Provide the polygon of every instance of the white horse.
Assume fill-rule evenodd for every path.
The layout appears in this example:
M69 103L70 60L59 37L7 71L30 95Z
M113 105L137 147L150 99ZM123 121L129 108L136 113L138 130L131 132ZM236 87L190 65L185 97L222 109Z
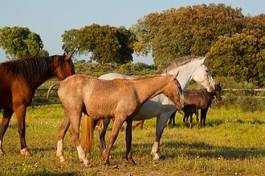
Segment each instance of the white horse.
M151 154L154 160L157 160L161 158L159 151L160 140L165 126L171 115L176 111L176 107L172 101L163 94L161 94L145 102L137 113L133 118L133 120L145 120L150 118L157 117L156 124L156 136L155 141L152 147ZM204 64L205 58L203 57L197 57L193 58L190 56L184 58L180 61L178 60L172 63L164 70L162 74L171 74L176 75L178 72L177 78L183 90L188 83L193 80L201 85L206 88L208 92L211 92L214 88L215 83L211 75L209 74L208 69ZM135 79L129 76L117 73L110 73L100 76L99 79L109 80L116 79ZM109 124L110 120L109 118L105 118L103 124L103 128L100 134L100 142L101 152L105 147L105 136L108 124Z

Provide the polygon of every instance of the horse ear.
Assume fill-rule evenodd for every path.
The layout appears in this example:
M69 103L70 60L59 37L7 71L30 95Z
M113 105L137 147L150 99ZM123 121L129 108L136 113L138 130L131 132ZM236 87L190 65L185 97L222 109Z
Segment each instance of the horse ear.
M74 53L74 51L71 52L70 52L65 56L65 60L70 60L72 57Z
M206 58L207 57L202 57L201 61L203 62L201 63L204 63Z
M66 54L65 59L66 60L70 60L75 52L77 51L75 50L72 51Z

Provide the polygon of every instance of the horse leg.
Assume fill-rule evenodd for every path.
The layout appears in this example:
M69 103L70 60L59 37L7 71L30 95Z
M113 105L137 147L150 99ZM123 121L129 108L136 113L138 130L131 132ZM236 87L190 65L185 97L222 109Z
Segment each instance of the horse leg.
M102 155L104 162L104 164L109 164L109 160L110 152L115 141L118 135L119 131L122 126L122 125L126 118L126 116L115 116L115 118L114 123L112 128L112 132L109 142L106 147L107 148L103 151L103 155Z
M70 118L71 128L72 136L72 140L76 147L78 154L78 155L80 162L83 162L86 167L88 165L88 161L85 155L85 153L81 146L79 139L80 119L81 121L81 109L80 111L72 112L71 113Z
M184 112L183 123L186 123L187 119L188 121L189 113L188 112Z
M100 138L100 148L101 154L102 156L103 152L106 148L105 137L108 125L109 125L111 119L109 118L104 118L103 121L103 127L101 131L99 132L100 136L99 134Z
M170 120L171 118L173 122L173 126L176 126L175 120L176 112L175 112L170 116Z
M152 147L151 154L153 156L153 160L157 160L161 159L161 156L159 152L160 140L163 133L163 131L169 118L170 118L170 114L162 114L157 117L156 126L156 138L154 143Z
M176 112L176 111L172 114L171 114L168 124L169 125L173 124L171 125L176 126L175 120ZM184 119L183 118L183 120L184 120Z
M198 115L198 110L196 109L194 113L195 113L196 119L197 124L199 120Z
M70 125L70 121L69 117L65 111L64 121L63 119L63 121L60 125L59 130L59 139L57 143L57 149L56 156L59 157L61 162L64 162L65 160L63 156L63 141L66 133Z
M203 126L206 126L205 120L206 122L206 117L208 110L208 108L207 108L201 111L202 113L202 115L201 115L203 118Z
M172 119L171 115L170 118L168 122L168 125L171 125L173 120Z
M193 113L192 112L189 114L190 118L190 128L192 128L192 119Z
M199 120L198 109L195 109L196 122L199 127Z
M203 116L204 112L203 114L204 110L202 108L201 110L200 123L200 128L202 128Z
M24 105L22 105L15 109L15 111L18 127L18 131L20 139L21 148L20 153L22 155L30 155L30 154L27 148L25 137L25 120L26 110L26 106Z
M126 135L126 160L133 164L135 164L135 162L132 157L131 147L132 139L132 118L131 118L127 120L126 133L125 137Z
M11 117L13 113L13 111L11 110L6 110L5 108L2 121L2 126L0 130L0 155L3 155L5 153L2 147L3 142L3 138L9 124Z

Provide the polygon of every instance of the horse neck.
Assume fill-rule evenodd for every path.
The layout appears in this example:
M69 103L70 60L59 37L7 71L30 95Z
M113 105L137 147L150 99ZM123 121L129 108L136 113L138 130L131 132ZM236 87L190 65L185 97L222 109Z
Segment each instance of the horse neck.
M202 92L203 95L206 102L206 104L211 104L213 99L214 99L215 93L213 92L208 92L207 89L203 89Z
M34 90L44 82L53 76L53 72L52 67L53 67L52 62L50 57L44 57L46 58L39 57L33 58L24 58L12 61L2 63L0 66L2 71L6 74L11 75L9 76L15 79L18 78L24 80L31 89Z
M160 77L146 78L148 79L133 80L133 83L135 87L138 97L139 101L142 103L146 101L146 100L156 96L157 95L163 92L171 77L165 76L158 76Z
M47 74L44 74L43 77L39 77L34 80L31 84L31 87L34 91L36 89L42 84L49 79L53 77L53 74L50 74L48 71Z
M206 91L208 92L207 93L210 99L213 100L215 95L216 95L215 91L211 92Z
M36 89L42 84L49 79L53 77L54 73L53 75L52 65L51 64L50 68L46 68L40 71L41 70L37 70L38 73L32 75L32 77L30 83L29 83L32 89L34 90ZM51 58L46 58L49 59Z
M168 74L173 74L173 75L178 73L178 74L177 78L180 84L182 89L185 89L186 85L191 81L193 77L192 78L194 71L195 73L196 67L196 65L191 63L190 63L177 67L176 68L169 71Z

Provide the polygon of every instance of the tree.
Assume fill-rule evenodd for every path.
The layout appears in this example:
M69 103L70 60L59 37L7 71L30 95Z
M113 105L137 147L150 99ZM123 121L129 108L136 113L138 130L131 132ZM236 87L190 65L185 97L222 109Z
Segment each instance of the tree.
M233 36L226 36L220 37L218 41L212 46L210 51L207 55L207 59L209 63L209 65L212 70L214 74L221 76L231 76L235 78L239 81L247 81L252 83L257 86L265 86L265 72L264 74L265 66L265 36L258 31L252 31L254 30L246 32L232 35Z
M265 15L259 15L252 17L245 17L242 21L242 29L241 33L238 33L231 36L226 36L220 37L217 41L211 48L207 55L207 59L212 70L214 74L221 76L233 76L236 80L241 81L246 81L250 82L259 87L265 86L265 72L264 74L265 65Z
M63 48L66 52L75 48L79 48L79 54L91 54L91 60L96 61L101 64L108 63L120 63L118 64L126 63L132 61L132 53L134 52L133 47L133 43L135 42L135 38L132 32L123 27L118 28L109 26L108 25L102 26L95 24L88 26L86 26L80 29L72 29L64 32L62 36L63 40Z
M39 35L35 33L30 31L28 28L14 26L16 27L6 27L0 28L0 46L4 49L6 54L8 58L17 58L29 56L39 56L37 55L43 56L47 56L48 54L47 50L43 50L43 44L41 39Z
M176 9L171 9L158 13L153 13L149 14L139 21L132 29L136 35L137 41L135 44L135 49L138 54L146 54L151 51L156 66L160 67L167 64L172 60L178 57L191 54L201 56L206 54L213 43L217 40L219 36L225 35L229 36L242 30L242 25L241 23L243 16L240 9L235 9L223 4L211 4L209 5L200 5L183 7Z

